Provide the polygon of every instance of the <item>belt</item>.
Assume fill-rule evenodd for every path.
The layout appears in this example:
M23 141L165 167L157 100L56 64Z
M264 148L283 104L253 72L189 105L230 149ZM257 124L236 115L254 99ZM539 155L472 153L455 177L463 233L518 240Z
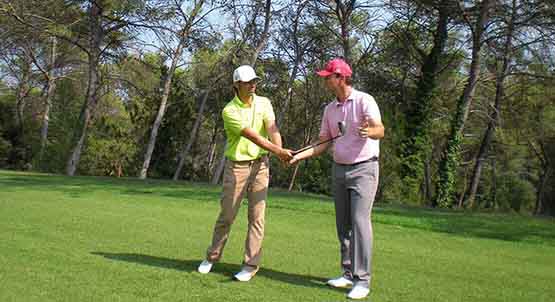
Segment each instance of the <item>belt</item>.
M376 156L374 156L366 160L358 162L351 164L346 164L334 163L340 166L355 166L361 164L372 162L376 162L380 159Z
M264 160L269 157L268 156L268 155L264 155L258 158L253 160L237 161L232 161L232 162L240 164L251 164L260 161Z

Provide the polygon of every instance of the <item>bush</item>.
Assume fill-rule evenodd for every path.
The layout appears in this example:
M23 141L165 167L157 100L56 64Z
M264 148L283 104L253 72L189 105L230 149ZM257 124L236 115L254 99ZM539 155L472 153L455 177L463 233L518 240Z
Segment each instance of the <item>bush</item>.
M103 113L95 122L93 127L91 127L87 141L79 166L79 172L86 175L115 176L119 176L129 175L132 170L131 165L131 159L135 157L138 147L134 139L132 122L129 115L117 98L107 96L100 101L97 110Z
M83 174L103 176L119 176L129 175L127 169L129 165L129 156L134 154L136 151L136 146L129 142L122 141L115 139L106 139L94 137L90 139L82 158L79 169Z
M300 191L303 191L321 194L331 195L332 193L331 183L332 183L331 177L332 169L331 170L332 160L330 155L327 152L325 155L314 158L312 158L300 163L299 170L297 175L296 186Z
M0 167L4 168L7 167L8 163L8 157L11 151L12 146L11 145L11 144L0 136Z
M531 183L515 174L511 173L502 176L498 178L497 202L500 208L506 210L513 210L517 212L520 212L524 210L528 211L533 209L535 201L535 188Z

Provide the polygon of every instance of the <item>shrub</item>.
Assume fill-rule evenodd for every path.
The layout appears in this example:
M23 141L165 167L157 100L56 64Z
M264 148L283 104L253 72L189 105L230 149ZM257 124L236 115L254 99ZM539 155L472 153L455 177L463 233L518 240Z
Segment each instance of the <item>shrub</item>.
M530 210L533 208L535 200L535 188L531 183L515 174L511 173L499 177L498 182L497 200L500 208L507 210L513 210L517 212L520 212L524 210Z

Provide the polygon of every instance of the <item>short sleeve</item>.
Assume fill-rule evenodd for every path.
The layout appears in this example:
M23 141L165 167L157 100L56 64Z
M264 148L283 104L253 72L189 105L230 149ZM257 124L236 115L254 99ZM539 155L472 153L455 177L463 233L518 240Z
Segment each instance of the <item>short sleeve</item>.
M227 133L232 135L239 136L241 132L246 126L243 124L241 116L239 112L233 108L225 108L222 112L222 116L224 123L224 127Z
M319 136L322 139L326 140L330 138L331 138L331 134L328 121L328 108L326 105L322 119L321 124Z
M363 109L363 115L364 117L368 117L373 120L381 122L381 115L377 104L373 97L369 95L364 96Z
M271 121L275 121L275 115L272 104L271 103L269 99L265 99L264 120L266 122Z

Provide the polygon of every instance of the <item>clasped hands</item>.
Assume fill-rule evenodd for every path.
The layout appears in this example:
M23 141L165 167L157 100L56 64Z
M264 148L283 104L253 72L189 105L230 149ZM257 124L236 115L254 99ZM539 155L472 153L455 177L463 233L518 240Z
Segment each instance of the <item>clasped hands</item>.
M289 166L294 164L298 162L300 160L296 157L295 156L295 152L292 150L284 148L281 148L279 152L276 154L280 160L285 166Z
M282 163L288 163L293 157L293 151L289 149L284 148L280 148L280 150L276 154Z

